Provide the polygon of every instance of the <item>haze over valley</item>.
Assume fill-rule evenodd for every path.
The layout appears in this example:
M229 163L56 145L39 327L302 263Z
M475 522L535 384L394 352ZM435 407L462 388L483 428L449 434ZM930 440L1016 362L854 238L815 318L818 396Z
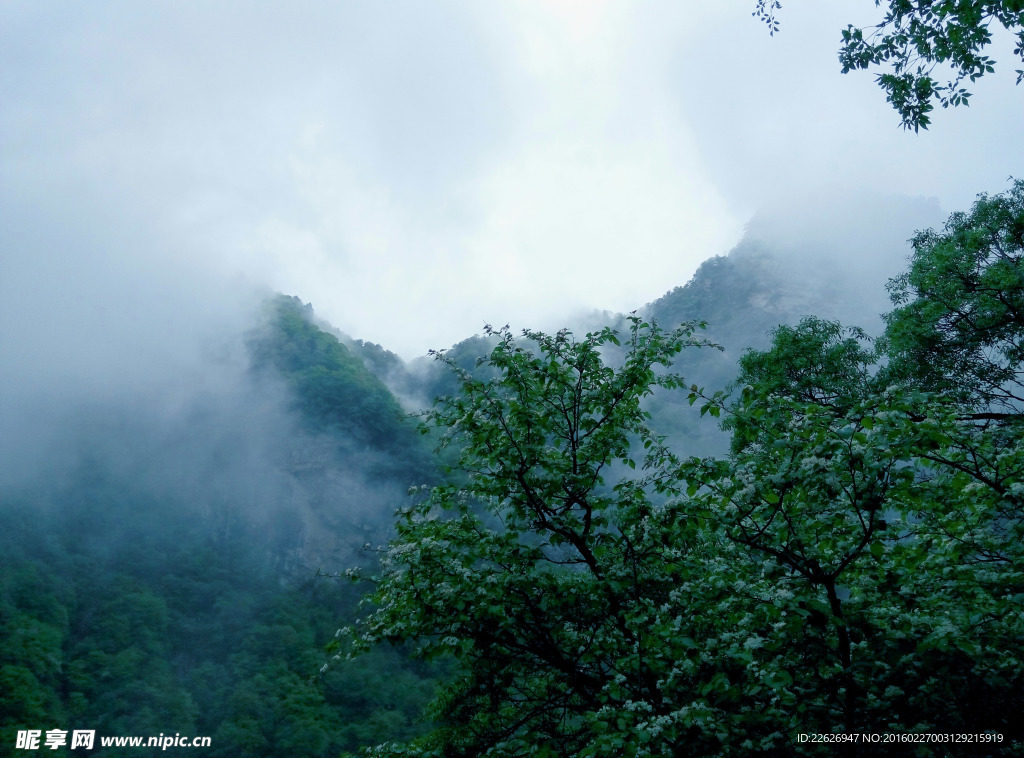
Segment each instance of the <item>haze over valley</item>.
M846 26L880 24L890 3L615 3L597 0L359 4L202 2L76 4L15 0L0 4L0 625L0 756L87 729L101 757L149 754L101 736L209 736L203 755L222 756L830 755L798 733L971 732L976 755L1018 755L1024 671L1024 445L1021 434L1024 289L1024 100L1011 75L1021 11L990 2L994 70L970 79L972 106L913 111L914 98L886 97L874 66L842 76L836 56ZM53 753L76 755L68 738Z

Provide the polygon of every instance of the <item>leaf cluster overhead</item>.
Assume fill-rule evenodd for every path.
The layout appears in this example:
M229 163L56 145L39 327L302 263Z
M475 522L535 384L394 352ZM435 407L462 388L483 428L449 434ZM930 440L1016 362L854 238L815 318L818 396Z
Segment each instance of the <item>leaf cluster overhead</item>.
M1014 54L1024 63L1024 2L1014 0L876 0L875 5L886 8L882 20L874 26L864 28L850 25L843 31L839 59L843 73L880 67L887 70L876 75L876 81L900 116L903 128L928 129L936 102L944 108L969 104L970 92L962 85L994 72L996 61L986 53L996 29L1002 28L1015 36ZM758 0L753 15L763 21L773 35L780 30L776 14L781 8L780 0ZM1017 85L1024 79L1024 69L1016 69Z

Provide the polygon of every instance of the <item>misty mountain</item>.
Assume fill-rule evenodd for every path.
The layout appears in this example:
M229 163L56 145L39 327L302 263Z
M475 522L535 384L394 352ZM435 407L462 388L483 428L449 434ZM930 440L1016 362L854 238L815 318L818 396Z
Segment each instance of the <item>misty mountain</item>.
M374 561L365 545L381 545L409 486L433 480L428 450L393 396L342 343L316 325L311 311L294 298L270 298L247 331L233 335L249 358L218 369L219 381L119 397L78 393L51 408L22 407L19 420L34 419L37 426L7 426L5 436L21 428L50 444L31 446L23 459L34 464L16 473L7 466L0 490L0 551L4 556L0 598L0 740L12 746L17 729L86 728L103 735L187 733L213 736L212 756L337 754L340 750L410 731L433 686L422 664L413 664L402 651L382 651L371 664L326 673L315 687L309 681L323 663L323 647L338 626L353 615L360 589L315 576ZM388 685L376 680L386 670Z
M446 366L428 357L407 363L384 347L347 336L317 318L312 306L284 294L266 298L256 307L220 309L210 302L186 319L187 296L164 300L155 320L120 323L117 302L69 327L82 380L62 364L58 344L25 327L8 342L23 362L5 367L5 425L0 438L0 549L5 559L0 591L0 738L9 745L17 728L94 728L107 735L174 731L213 735L212 755L333 755L363 743L412 736L420 709L434 690L431 669L399 650L381 651L350 666L332 667L314 686L308 683L324 661L323 647L339 625L352 618L361 589L315 577L376 560L364 545L381 545L409 487L437 479L428 437L420 436L407 414L458 388ZM729 385L744 349L766 347L772 327L813 313L878 331L879 315L889 307L883 283L902 268L913 230L934 223L939 210L931 203L897 198L846 197L836 206L816 200L760 214L734 249L701 265L690 281L637 310L667 326L694 319L708 322L704 335L725 349L688 350L675 368L709 392ZM705 455L724 451L728 441L712 419L701 419L680 393L658 393L650 400L654 426L686 454ZM471 370L493 343L477 334L445 351L458 365ZM599 313L567 320L579 331L625 323L621 314Z
M803 316L813 315L863 329L871 336L882 332L882 314L892 308L885 284L903 269L910 251L908 240L916 230L942 223L942 213L935 200L842 191L828 195L788 197L765 209L751 220L742 239L731 251L703 262L688 283L673 288L661 297L636 309L639 314L669 328L686 321L707 322L695 336L711 340L724 349L687 350L679 357L674 369L708 392L726 388L735 375L738 358L748 349L765 349L770 343L772 329L781 324L796 325ZM408 363L377 345L355 344L354 353L411 408L426 407L435 397L455 393L459 384L443 365L426 357ZM725 452L728 440L715 424L702 422L683 401L682 393L657 392L651 404L656 426L673 440L678 453L699 456ZM568 318L569 326L579 334L609 326L623 331L627 326L624 314L597 311ZM494 346L479 334L454 344L445 354L463 368L472 370L476 360Z
M738 358L748 349L763 350L770 344L772 330L780 324L795 325L805 316L812 315L862 328L873 337L882 331L882 315L892 307L884 285L904 268L910 249L907 241L917 229L940 223L941 213L935 201L860 193L845 193L830 197L798 198L761 211L748 225L742 240L727 254L704 261L690 281L641 308L639 313L668 327L686 321L707 322L699 334L724 348L685 351L674 368L690 382L711 392L726 388L735 376ZM670 437L680 454L704 456L726 452L728 439L712 424L699 422L680 393L658 392L651 404L656 426Z
M385 536L387 517L404 501L408 488L435 479L428 448L396 398L354 353L316 322L312 308L294 297L278 296L268 303L262 324L249 335L247 343L251 359L250 374L260 383L284 382L288 409L296 423L287 436L287 449L281 449L277 467L287 473L291 483L290 510L302 520L300 540L294 548L305 566L342 566L357 560L359 549L364 543L380 544Z

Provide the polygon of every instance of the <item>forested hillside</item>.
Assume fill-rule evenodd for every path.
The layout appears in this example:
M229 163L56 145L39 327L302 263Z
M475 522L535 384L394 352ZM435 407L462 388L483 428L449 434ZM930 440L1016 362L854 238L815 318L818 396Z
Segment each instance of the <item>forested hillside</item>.
M389 741L410 742L439 723L418 749L460 744L458 755L503 754L493 735L546 747L550 754L656 754L666 740L683 740L696 754L788 752L797 722L886 730L885 708L930 725L950 688L900 700L897 681L875 688L901 666L915 666L917 687L975 665L983 652L1020 646L1019 614L1017 581L1003 572L979 586L971 549L1008 561L1006 541L961 550L946 585L915 573L943 566L940 553L914 554L906 540L926 522L935 545L969 539L927 509L930 488L961 500L991 484L981 459L951 478L899 441L932 434L947 463L984 452L1002 434L1016 452L1014 420L956 437L957 413L1015 415L1016 399L971 396L975 385L954 360L961 405L925 429L935 398L886 395L884 381L902 382L914 392L949 392L943 370L923 384L911 316L888 316L888 359L828 319L851 318L880 330L886 291L860 276L855 249L869 249L899 274L907 225L928 213L920 203L888 201L889 222L863 229L878 208L850 208L846 225L789 218L756 219L734 251L704 262L691 280L630 316L603 314L592 337L533 333L519 342L508 329L470 337L436 357L406 363L385 348L341 335L296 297L271 297L244 339L246 370L218 395L187 394L175 405L79 404L62 418L60 446L0 490L0 691L4 751L20 728L95 729L100 735L208 734L211 756L330 756ZM583 473L566 471L557 424L522 446L515 436L567 370L583 383L602 375L577 410L582 419L615 418L613 429L594 436ZM993 658L984 680L957 679L961 699L944 707L961 729L978 719L1005 731L1020 680L1013 655ZM517 485L501 472L510 461L537 453L526 469L546 498L576 497L550 512L499 513L505 532L479 517L489 502L515 502ZM757 521L779 504L820 510L821 528L799 524L751 537L749 523L707 516L721 507ZM357 567L364 576L384 572L368 627L339 643L335 630L356 624L362 587L324 577ZM848 468L838 444L850 424L890 451L881 468ZM401 586L405 562L369 549L390 541L410 555L459 613L447 616L445 601ZM406 414L462 392L430 413L435 429L424 437ZM616 659L639 623L648 625L643 658ZM499 597L487 565L521 566ZM560 649L581 634L602 648L562 660ZM941 588L970 596L983 615L971 622ZM610 561L637 574L601 573L599 593L585 576ZM794 423L816 442L806 450L777 430ZM968 649L959 640L965 624L992 628ZM489 415L508 401L515 423L499 430ZM653 702L652 677L675 682L670 698ZM362 655L325 666L328 645ZM896 596L912 585L926 616ZM551 723L546 697L574 716ZM444 654L436 661L409 655L423 644ZM909 619L890 640L881 619ZM518 401L505 396L509 376L521 377ZM997 485L1015 493L1013 463ZM881 655L851 669L855 650ZM590 550L572 530L581 528L600 543ZM425 483L427 499L410 500L406 490ZM427 710L440 681L448 681L439 705ZM434 489L445 478L476 490ZM581 672L575 684L560 678L573 665ZM835 490L823 501L818 478Z
M875 2L507 0L503 2L88 2L0 0L0 757L201 755L216 758L774 758L830 755L1024 758L1024 179L1024 0L879 0Z
M264 321L249 334L250 372L220 403L240 406L236 416L195 401L180 414L97 405L64 419L69 448L59 457L60 471L43 470L19 486L0 491L0 753L9 754L18 729L95 729L98 735L211 735L211 756L333 755L369 742L412 736L420 726L416 719L433 691L428 667L409 661L400 649L380 651L354 666L329 671L313 682L324 660L323 648L341 622L353 616L357 589L316 577L318 567L328 572L374 561L364 544L380 544L389 530L389 517L409 486L431 481L428 451L388 390L339 341L313 324L311 311L292 297L268 302ZM99 748L96 755L139 754L139 748Z

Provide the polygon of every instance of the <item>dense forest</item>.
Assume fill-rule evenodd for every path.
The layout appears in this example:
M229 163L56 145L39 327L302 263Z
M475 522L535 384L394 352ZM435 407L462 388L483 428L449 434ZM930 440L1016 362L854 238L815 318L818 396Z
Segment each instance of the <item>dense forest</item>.
M885 290L835 297L842 274L823 264L816 283L801 261L755 224L733 253L707 261L690 281L632 315L595 314L596 328L550 334L489 330L427 360L406 364L386 349L338 334L295 297L275 296L244 338L248 366L232 402L247 424L197 401L175 415L99 404L66 419L65 445L50 466L1 491L0 726L5 753L20 729L95 729L98 735L208 735L214 756L334 756L374 745L381 755L750 755L835 752L831 745L795 744L798 732L993 732L1003 740L963 746L916 745L916 754L1016 754L1020 749L1024 580L1020 573L1019 335L1024 279L1024 183L913 239L911 267L889 283L893 304L877 341L832 319L858 311L870 325ZM901 245L892 236L843 244L873 244L898 261ZM359 603L367 588L338 577L376 576L371 604ZM906 752L906 745L874 745L870 754ZM95 746L98 755L132 754L133 749ZM822 239L790 242L821 251Z
M211 756L335 755L367 743L413 736L420 727L417 718L433 692L434 668L409 658L401 648L383 648L354 666L318 673L325 659L323 649L340 622L352 617L360 591L343 583L317 578L317 570L364 564L374 558L362 545L381 543L387 531L386 518L410 485L433 480L429 451L389 391L349 349L314 323L309 307L283 296L267 303L265 318L248 336L250 388L240 394L257 422L239 430L205 407L190 408L179 419L97 406L66 422L75 443L59 467L0 494L0 545L4 566L0 581L0 753L11 751L18 729L91 729L99 735L203 735L212 737ZM275 397L282 383L291 413L285 422L260 416L259 404ZM264 437L257 459L244 458L246 438ZM138 748L100 748L98 755L139 754Z
M994 187L1020 163L1019 116L994 75L1024 56L1024 0L878 0L834 33L831 69L854 74L846 88L820 77L824 59L808 35L827 17L788 20L780 0L748 0L740 14L768 38L792 25L798 44L770 52L721 4L477 3L260 5L3 3L0 12L0 571L0 755L117 756L198 752L213 758L646 758L792 756L1024 756L1024 180ZM975 91L999 113L925 137L938 111L968 105ZM462 341L407 362L369 334L417 346L426 333ZM858 194L854 186L933 195L962 208L948 217L933 200ZM882 132L856 72L870 72L892 129ZM592 292L626 311L577 312ZM500 326L511 312L560 322ZM462 327L477 307L503 320Z

